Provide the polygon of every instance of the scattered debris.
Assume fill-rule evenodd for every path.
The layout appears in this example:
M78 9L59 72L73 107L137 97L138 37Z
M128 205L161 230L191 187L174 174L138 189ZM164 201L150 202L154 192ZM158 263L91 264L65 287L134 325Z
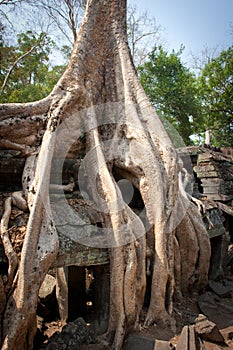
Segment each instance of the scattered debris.
M216 325L216 324L211 321L209 321L207 317L201 314L196 318L195 322L194 329L197 334L204 340L207 340L218 343L224 343L224 339L222 335Z
M187 325L183 327L183 328L176 347L176 350L203 350L205 349L201 340L196 333L195 330L194 326L189 326Z
M85 343L88 344L94 343L96 340L94 336L91 332L90 329L86 323L82 318L77 318L74 322L70 322L62 328L61 332L57 332L52 335L49 339L47 343L43 344L40 349L53 350L79 350L81 345Z
M185 307L181 310L178 325L182 331L173 343L169 336L163 337L167 330L161 329L161 340L158 336L159 330L155 327L149 328L147 336L143 331L129 335L124 346L124 350L138 350L142 349L153 350L167 350L171 349L182 350L222 349L221 345L213 345L213 341L233 349L233 304L232 300L233 280L218 280L223 273L223 261L224 239L227 238L226 249L227 257L225 266L231 266L233 271L232 219L233 213L232 201L233 197L233 159L215 150L193 147L189 150L195 175L194 191L193 195L203 203L203 211L204 221L210 237L212 246L212 270L209 277L214 276L210 282L207 291L198 298L199 311L190 310ZM46 323L47 308L43 308L43 317L38 316L38 332L40 339L37 343L37 349L70 350L80 349L84 350L91 349L97 350L109 349L107 345L99 343L90 326L81 317L69 323L64 326L57 321ZM68 225L64 225L67 218L67 212L59 213L57 229L61 239L61 244L58 256L54 264L55 268L73 265L82 266L92 266L96 264L107 264L109 259L107 250L92 249L78 244L69 237L65 237L64 232ZM22 208L14 198L9 224L8 233L14 249L20 260L21 251L26 229L27 220L29 215L22 201ZM7 197L10 192L21 190L21 173L26 159L17 158L18 153L6 152L0 155L2 162L0 167L1 181L1 187L5 190L9 176L13 178L13 187L8 189ZM84 224L101 226L102 219L92 207L83 203L76 186L77 179L71 180L73 193L66 194L66 199L71 207L80 214ZM48 274L40 290L38 305L44 307L43 302L54 294L55 284L55 278ZM67 185L73 174L73 169L80 165L71 160L67 160L64 169L65 178ZM3 247L0 243L0 265L2 274L6 273L8 262L4 253ZM0 193L0 209L1 215L5 195ZM54 201L61 201L60 194L53 194ZM211 343L213 347L205 347L206 342ZM59 226L59 218L63 224Z

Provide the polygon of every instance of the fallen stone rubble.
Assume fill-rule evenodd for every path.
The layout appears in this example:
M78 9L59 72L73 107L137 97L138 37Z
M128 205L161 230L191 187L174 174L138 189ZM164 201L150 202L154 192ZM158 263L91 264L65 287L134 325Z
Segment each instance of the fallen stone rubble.
M86 344L96 343L96 340L86 323L82 318L77 318L74 322L70 322L62 328L62 332L56 332L49 338L48 343L43 344L40 349L40 350L44 349L49 350L79 350L81 345L85 343Z

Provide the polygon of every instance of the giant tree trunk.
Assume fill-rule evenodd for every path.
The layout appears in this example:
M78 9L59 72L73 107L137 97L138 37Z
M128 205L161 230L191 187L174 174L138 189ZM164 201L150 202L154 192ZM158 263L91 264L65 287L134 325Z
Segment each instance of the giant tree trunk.
M26 104L9 104L0 106L1 135L1 148L19 150L27 159L23 177L23 188L30 212L20 263L9 276L6 307L1 307L3 323L2 340L2 349L32 349L35 330L35 322L38 291L45 275L56 257L59 245L54 212L60 208L50 208L49 191L51 166L53 157L65 158L70 149L73 157L79 158L73 145L81 135L85 134L85 156L81 164L80 190L98 210L102 217L103 227L98 231L99 237L80 237L81 243L109 248L111 281L110 292L110 312L107 339L111 339L113 349L121 349L125 333L138 324L144 301L146 286L146 272L150 260L151 286L151 296L145 324L162 323L169 326L173 324L173 302L191 289L201 288L207 281L210 247L208 237L200 216L194 205L190 203L185 194L182 181L182 164L159 118L151 106L138 80L129 52L126 35L126 0L88 0L86 12L73 51L70 62L64 74L50 95L42 101ZM139 215L132 210L118 186L117 179L127 179L140 193L145 207ZM2 236L8 230L1 224ZM4 294L2 283L0 292Z

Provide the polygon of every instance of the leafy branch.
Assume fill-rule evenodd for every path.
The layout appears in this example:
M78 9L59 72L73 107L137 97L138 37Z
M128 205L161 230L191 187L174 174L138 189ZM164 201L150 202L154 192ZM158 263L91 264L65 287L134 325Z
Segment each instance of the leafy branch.
M5 89L10 76L15 68L18 64L21 61L31 54L31 53L35 51L38 46L41 45L41 44L46 36L45 32L44 34L43 32L37 43L34 45L26 52L16 59L9 69L7 74L6 75L0 91L0 95L2 95Z

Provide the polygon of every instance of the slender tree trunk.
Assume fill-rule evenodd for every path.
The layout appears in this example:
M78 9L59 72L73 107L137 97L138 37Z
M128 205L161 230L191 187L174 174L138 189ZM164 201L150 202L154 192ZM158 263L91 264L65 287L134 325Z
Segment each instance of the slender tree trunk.
M205 144L209 146L211 143L211 130L209 129L208 128L205 132Z
M178 156L159 118L150 104L137 78L128 47L126 33L126 0L88 0L86 12L73 51L70 62L64 74L50 95L44 100L28 104L2 105L0 111L2 147L11 146L17 148L28 157L23 177L23 186L30 213L27 229L17 275L17 282L7 304L3 319L2 349L32 349L35 330L35 322L37 297L40 286L58 251L59 241L49 200L50 173L53 156L58 154L65 147L61 140L73 143L83 129L86 135L86 155L83 160L93 203L97 206L104 223L101 239L95 243L109 248L110 258L110 311L108 332L105 337L112 342L113 349L121 349L125 334L139 323L146 290L146 261L150 259L152 278L150 303L145 322L147 324L159 323L173 325L173 305L174 297L181 296L190 288L200 288L206 283L210 253L210 247L208 237L197 210L185 196L180 178L182 166ZM119 177L126 179L140 192L145 207L142 215L137 215L125 201L117 183ZM6 132L13 121L11 136ZM79 154L73 153L73 157L79 158ZM151 253L149 259L147 255L148 249ZM144 224L142 216L147 216Z

